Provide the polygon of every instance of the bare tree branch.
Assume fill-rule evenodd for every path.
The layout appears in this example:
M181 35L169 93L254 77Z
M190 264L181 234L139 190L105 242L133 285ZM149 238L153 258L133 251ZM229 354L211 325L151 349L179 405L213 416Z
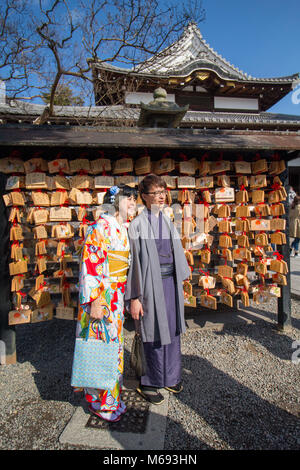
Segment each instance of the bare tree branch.
M190 21L200 22L204 17L204 11L202 7L202 0L188 0L181 4L174 0L82 0L74 7L72 0L39 0L38 4L28 0L2 0L0 7L0 78L6 82L8 95L12 98L19 96L27 99L42 96L41 91L50 90L49 116L54 114L54 100L58 85L66 78L72 81L75 88L80 89L80 81L90 95L93 91L92 61L116 65L124 64L134 70L147 59L155 55L163 48L167 47ZM104 81L110 80L111 93L118 103L118 96L122 96L124 83L117 83L108 76L103 76ZM127 85L136 89L138 84L128 78ZM109 97L103 96L104 101Z

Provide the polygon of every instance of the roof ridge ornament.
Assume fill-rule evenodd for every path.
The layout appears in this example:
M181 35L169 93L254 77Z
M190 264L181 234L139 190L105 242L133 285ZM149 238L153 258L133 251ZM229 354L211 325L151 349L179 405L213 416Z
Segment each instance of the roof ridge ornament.
M202 34L196 22L194 21L190 21L186 27L184 28L184 32L182 36L183 36L185 32L189 32L188 33L192 32L192 31L197 33L201 39L203 38Z

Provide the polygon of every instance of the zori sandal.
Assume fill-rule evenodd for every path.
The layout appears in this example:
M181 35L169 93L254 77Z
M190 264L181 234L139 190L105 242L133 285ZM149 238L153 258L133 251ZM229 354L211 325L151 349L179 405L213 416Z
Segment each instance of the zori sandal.
M141 396L152 404L157 405L161 404L164 400L164 398L162 394L156 389L155 388L147 387L147 389L143 387L139 387L141 388L137 388L136 390Z
M119 410L121 414L124 414L127 410L127 408L124 402L122 401L120 401L120 404L118 409L117 410L118 412Z
M88 409L89 411L96 416L108 422L116 422L120 420L121 418L121 413L117 411L113 412L101 412L100 410L96 410L90 405L89 404Z
M165 389L175 394L179 393L183 390L183 386L182 386L181 382L173 386L165 387Z

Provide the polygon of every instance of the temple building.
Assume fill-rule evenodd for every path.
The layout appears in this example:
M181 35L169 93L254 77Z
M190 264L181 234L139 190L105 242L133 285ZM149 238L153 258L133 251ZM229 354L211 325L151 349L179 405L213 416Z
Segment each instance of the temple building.
M180 106L189 105L189 110L179 127L186 128L192 128L271 129L298 129L300 117L283 116L266 112L300 83L298 73L291 76L268 78L258 78L252 77L235 67L213 50L203 38L201 32L195 24L190 24L185 30L180 39L158 54L152 57L137 67L129 70L100 62L92 62L96 105L102 106L113 106L117 104L124 109L131 110L130 114L131 118L137 118L140 102L148 103L152 100L154 90L160 86L167 91L168 100L174 102ZM118 86L119 94L110 93L114 82L122 83Z

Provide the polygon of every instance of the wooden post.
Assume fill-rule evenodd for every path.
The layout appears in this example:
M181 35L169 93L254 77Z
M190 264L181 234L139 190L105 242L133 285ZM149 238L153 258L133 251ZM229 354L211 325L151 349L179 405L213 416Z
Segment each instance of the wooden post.
M16 363L16 338L15 327L8 325L8 313L11 308L11 301L10 280L8 264L10 255L9 248L9 224L7 214L7 209L4 203L2 195L5 189L6 181L6 176L0 173L0 330L1 362L5 364L12 364Z
M281 296L278 300L278 328L281 330L291 325L291 286L290 263L290 248L289 225L289 202L288 197L284 203L285 210L286 228L285 232L286 234L286 245L277 245L278 251L283 255L283 259L287 262L288 268L288 272L286 276L287 282L287 286L281 286ZM289 181L288 168L279 176L282 182L288 195L289 189Z

